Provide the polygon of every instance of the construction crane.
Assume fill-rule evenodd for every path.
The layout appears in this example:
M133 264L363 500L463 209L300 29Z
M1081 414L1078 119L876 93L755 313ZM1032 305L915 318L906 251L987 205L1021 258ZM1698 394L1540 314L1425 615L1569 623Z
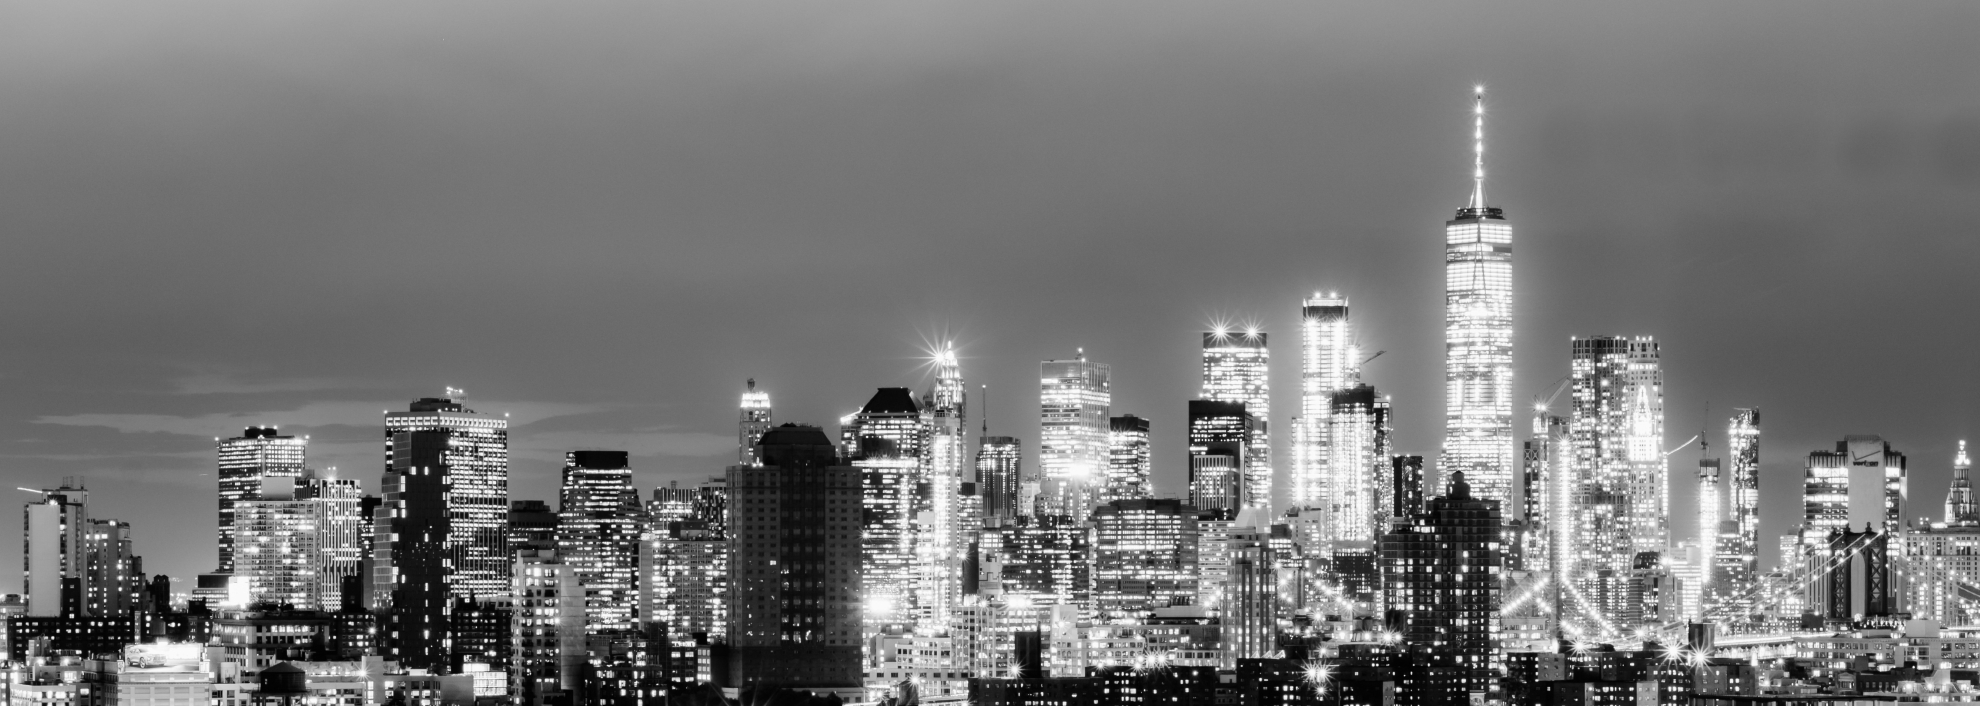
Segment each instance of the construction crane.
M1555 385L1552 391L1543 402L1536 394L1535 401L1534 411L1539 412L1543 412L1549 409L1562 393L1566 391L1571 380L1571 376L1563 376Z
M1368 363L1386 353L1386 350L1381 350L1370 356L1366 360L1361 361L1360 366L1364 366Z

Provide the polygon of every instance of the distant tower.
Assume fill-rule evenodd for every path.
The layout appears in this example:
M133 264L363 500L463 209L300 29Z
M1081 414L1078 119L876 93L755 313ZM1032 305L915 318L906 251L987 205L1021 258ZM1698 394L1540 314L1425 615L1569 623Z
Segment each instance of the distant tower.
M1277 580L1276 565L1271 546L1269 528L1243 525L1229 529L1228 550L1229 567L1221 605L1222 618L1223 658L1228 666L1235 667L1235 660L1267 657L1276 650Z
M1015 437L986 435L980 440L976 462L977 486L982 499L984 518L1008 518L1031 514L1032 508L1021 504L1021 478L1022 450L1020 441Z
M1700 435L1700 458L1698 462L1696 523L1699 552L1698 561L1704 594L1709 597L1721 588L1715 584L1721 519L1725 515L1724 504L1727 495L1724 491L1725 476L1721 459L1709 456L1709 442Z
M917 540L925 539L917 524L919 514L926 506L921 494L929 477L924 462L929 435L919 406L908 388L879 388L864 406L841 426L842 445L851 465L859 468L863 478L862 577L861 593L868 598L866 617L874 627L905 626L914 614L919 578Z
M628 453L623 451L568 451L563 474L557 536L557 555L574 569L584 590L587 633L634 629L638 560L642 507L633 485Z
M1350 325L1348 298L1317 292L1302 302L1301 403L1292 476L1292 503L1301 508L1316 507L1327 501L1325 490L1329 469L1328 421L1334 393L1357 384L1356 366L1358 357Z
M1041 413L1040 464L1043 477L1040 503L1045 514L1084 518L1098 501L1108 460L1107 436L1111 414L1111 368L1107 364L1088 361L1081 350L1074 359L1042 361L1041 366Z
M1980 524L1980 504L1976 504L1970 479L1970 469L1971 463L1966 450L1966 442L1962 439L1958 444L1958 451L1953 465L1954 476L1946 504L1946 520L1947 524L1972 525Z
M59 617L64 615L63 597L68 581L81 582L87 570L87 553L84 549L89 529L87 502L88 491L65 478L62 487L39 492L38 498L23 505L24 542L23 564L27 603L25 615L35 617Z
M1190 400L1188 404L1189 468L1189 499L1191 505L1202 511L1221 515L1223 519L1233 519L1243 506L1242 471L1255 420L1247 411L1245 403L1208 400Z
M1269 356L1266 334L1255 329L1233 332L1220 329L1203 333L1203 383L1200 398L1224 402L1241 402L1254 419L1252 434L1246 443L1240 505L1270 509L1273 475L1269 428Z
M1386 531L1394 496L1390 447L1390 401L1370 385L1360 384L1335 392L1331 400L1327 429L1329 456L1328 486L1325 505L1332 527L1328 537L1335 552L1370 553L1382 533Z
M756 390L755 380L751 378L746 381L747 388L741 398L738 432L738 464L743 465L756 465L760 460L757 453L757 441L772 425L772 408L768 392Z
M1474 110L1474 190L1469 201L1446 226L1446 434L1439 466L1445 477L1456 471L1464 471L1477 497L1504 500L1511 498L1514 454L1512 395L1513 351L1512 229L1499 208L1488 206L1484 190L1483 87L1478 88Z
M1709 575L1706 608L1708 612L1716 609L1728 619L1735 620L1749 613L1754 603L1752 593L1758 570L1759 413L1755 408L1737 408L1728 425L1727 435L1728 465L1719 484L1720 501L1712 507L1722 513L1716 526L1711 529L1717 536ZM1701 541L1709 529L1701 526Z
M1905 455L1893 449L1888 442L1875 435L1849 435L1835 445L1835 451L1817 450L1808 455L1804 473L1802 543L1810 547L1829 547L1831 532L1845 532L1868 525L1875 531L1893 530L1903 526L1902 506L1909 493Z
M1612 618L1624 610L1623 588L1640 552L1665 552L1668 509L1668 478L1662 453L1663 409L1662 376L1658 345L1647 337L1594 336L1571 340L1571 375L1572 407L1569 423L1574 462L1569 478L1575 489L1573 523L1578 534L1571 546L1577 547L1578 566L1569 573L1583 582L1580 593L1599 610Z
M923 452L927 491L916 495L924 507L916 513L919 538L916 549L919 573L917 600L924 618L937 625L948 625L950 609L961 599L961 577L968 544L959 523L962 486L967 466L966 388L960 370L959 361L952 344L945 344L933 360L937 380L921 408L922 422L930 438Z
M219 555L218 572L233 573L234 507L238 501L255 499L262 479L269 477L301 478L306 464L307 439L280 435L274 426L266 427L246 427L243 436L217 441L217 470L219 506L218 543Z
M1500 501L1472 496L1462 471L1446 480L1447 495L1429 500L1426 509L1383 537L1380 555L1389 627L1401 633L1402 648L1418 659L1412 666L1457 670L1455 685L1440 676L1437 686L1453 687L1459 700L1465 692L1486 692L1501 666L1500 623ZM1446 703L1433 693L1421 703Z
M509 497L508 418L474 412L457 399L423 398L412 403L406 412L389 412L384 419L388 465L395 462L398 434L432 431L444 434L445 443L436 447L421 447L421 453L405 459L411 469L445 465L452 484L447 490L446 510L450 515L447 547L450 554L451 575L448 584L453 597L465 600L509 594L513 560L507 548ZM388 473L399 472L395 465Z
M862 687L861 636L862 577L860 573L861 469L838 465L834 446L819 428L787 424L770 430L760 438L761 467L731 466L727 480L732 504L727 633L729 682L763 688L798 687L847 693Z
M1120 500L1146 499L1153 496L1151 478L1149 420L1133 415L1124 415L1110 418L1109 451L1109 464L1103 500L1109 502Z

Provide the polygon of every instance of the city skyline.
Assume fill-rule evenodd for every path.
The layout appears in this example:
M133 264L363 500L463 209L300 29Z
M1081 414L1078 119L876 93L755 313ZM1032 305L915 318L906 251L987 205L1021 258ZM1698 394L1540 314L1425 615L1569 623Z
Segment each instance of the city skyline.
M916 337L951 328L968 382L988 384L990 433L1024 439L1027 468L1037 468L1036 388L1027 371L1078 346L1114 368L1112 414L1150 418L1157 496L1181 496L1183 415L1204 325L1217 317L1254 318L1282 347L1274 368L1277 487L1285 487L1297 378L1298 298L1320 288L1352 296L1361 348L1389 351L1364 373L1399 409L1394 451L1435 458L1442 426L1435 278L1437 227L1462 200L1467 163L1464 90L1482 80L1492 92L1493 200L1519 222L1515 409L1566 372L1567 336L1620 332L1654 335L1668 350L1666 449L1701 426L1718 433L1733 406L1768 411L1762 487L1795 488L1803 456L1848 435L1879 434L1911 458L1911 507L1940 508L1956 440L1977 435L1973 369L1953 351L1970 350L1971 332L1943 331L1922 351L1890 351L1848 342L1833 349L1835 310L1900 326L1921 321L1921 301L1957 302L1956 277L1934 275L1973 245L1921 237L1962 231L1939 207L1899 214L1915 201L1870 190L1840 220L1877 228L1878 237L1802 227L1787 210L1811 195L1783 196L1774 148L1733 151L1720 162L1577 159L1548 135L1562 125L1607 137L1604 126L1691 85L1654 67L1641 96L1598 87L1578 72L1557 89L1514 49L1479 67L1420 65L1386 86L1374 109L1406 116L1377 143L1400 156L1374 171L1397 193L1344 217L1365 192L1333 188L1313 207L1292 207L1331 167L1330 150L1348 150L1350 166L1377 158L1345 146L1363 119L1337 115L1326 103L1298 103L1296 113L1339 118L1285 158L1226 140L1201 148L1271 164L1284 181L1234 205L1219 191L1191 230L1226 233L1273 255L1241 286L1168 286L1173 269L1140 273L1106 265L1090 297L1027 327L1002 311L1039 312L1032 295L989 286L978 262L951 289L850 325L756 300L714 317L720 333L787 326L820 342L804 354L769 344L787 335L715 336L714 352L686 350L658 336L604 330L607 341L665 351L663 368L563 349L548 357L521 336L468 333L458 350L425 362L354 350L336 320L382 309L370 297L398 296L395 284L307 273L302 290L362 298L316 305L275 289L259 297L189 291L164 298L187 309L146 324L86 295L69 312L103 320L104 329L56 342L39 314L25 314L23 334L8 348L18 370L50 370L44 381L13 377L15 405L0 434L15 485L55 488L62 476L84 476L102 515L133 522L148 571L186 578L212 568L213 441L262 423L311 439L310 463L379 492L378 413L456 384L470 390L469 406L489 414L513 413L512 498L553 500L563 453L573 450L630 449L637 490L718 475L734 456L734 397L750 376L777 397L777 421L827 425L883 385L923 390ZM1838 161L1861 132L1876 144L1878 119L1925 126L1938 142L1915 145L1911 162L1851 167L1816 181L1817 195L1853 193L1857 170L1890 169L1923 185L1928 206L1973 184L1971 105L1919 97L1926 107L1840 116L1842 127L1797 122ZM1807 101L1764 91L1694 124L1682 108L1643 119L1652 133L1746 142L1752 131ZM1685 217L1644 230L1605 231L1640 179L1718 166L1704 180L1729 195L1698 188L1655 200ZM582 326L643 320L656 329L704 323L699 310L668 303L654 317L626 318L609 304L600 319L546 320L570 301L518 302L523 331L546 338L583 334ZM1793 271L1845 260L1888 272L1920 273L1883 291L1834 300ZM41 241L56 214L22 204L28 243L12 267L49 267L81 253ZM157 359L73 355L96 364L84 375L51 358L139 334L158 337ZM506 302L548 293L508 274L528 257L517 253L464 281ZM1770 538L1788 529L1796 510L1763 493L1759 553L1770 566ZM230 235L158 252L259 261ZM1604 256L1647 259L1628 291L1586 289L1613 276ZM265 324L294 330L297 343L252 338L262 349L217 351L211 343L251 336ZM38 108L8 129L23 143L52 129ZM1161 122L1161 134L1212 139L1222 130L1212 124ZM100 287L127 300L160 282L140 275ZM395 336L419 331L422 318L390 311L382 323ZM1671 507L1690 508L1689 472L1672 473ZM1020 95L1051 88L1031 68L1015 67ZM903 78L884 87L902 101L930 98ZM305 233L343 243L320 222L281 239L291 249ZM449 242L432 235L410 257L416 264L442 261L427 250ZM1775 360L1796 345L1823 346L1821 357ZM198 523L146 506L202 507ZM1873 380L1832 379L1865 366L1887 371ZM1031 279L1065 271L1042 263L1017 269ZM1150 266L1171 247L1160 243L1131 261ZM1127 178L1117 189L1163 193L1164 187ZM1676 512L1671 534L1690 537L1689 512ZM18 565L18 544L0 544L0 564ZM914 230L956 219L917 212ZM1615 186L1566 185L1549 170ZM1236 119L1276 127L1279 120L1245 111ZM1106 233L1086 212L1064 221ZM829 284L834 301L865 286ZM1679 451L1670 468L1693 468L1692 452ZM1906 68L1931 53L1923 49L1893 61ZM300 341L330 341L323 353L299 350ZM226 233L258 230L228 215ZM768 300L801 290L766 284ZM1261 109L1288 105L1253 95ZM170 131L171 142L204 138ZM0 591L20 590L10 573Z

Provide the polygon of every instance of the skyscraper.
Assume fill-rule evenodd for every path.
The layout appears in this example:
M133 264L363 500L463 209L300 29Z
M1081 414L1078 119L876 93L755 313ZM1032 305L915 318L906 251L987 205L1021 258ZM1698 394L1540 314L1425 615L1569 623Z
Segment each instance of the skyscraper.
M1478 693L1495 689L1502 653L1498 640L1501 556L1498 549L1502 523L1499 500L1473 497L1462 471L1446 481L1447 495L1429 500L1426 510L1383 537L1381 553L1389 627L1401 633L1403 647L1421 659L1410 667L1457 670L1458 691ZM1437 703L1403 698L1399 693L1397 703Z
M1022 452L1020 440L1015 437L985 435L979 442L976 464L977 484L982 500L984 518L1008 518L1031 513L1033 508L1022 506L1020 501Z
M512 652L515 670L511 677L511 694L522 706L541 706L547 693L572 691L579 683L579 671L585 657L585 598L575 569L558 558L555 549L526 545L517 549L513 573Z
M1042 474L1041 503L1046 514L1084 518L1097 501L1108 459L1108 433L1111 404L1110 365L1086 360L1082 348L1072 360L1049 360L1041 363L1041 416L1040 463Z
M1757 409L1739 408L1730 419L1727 432L1728 465L1720 485L1721 502L1716 505L1722 513L1717 529L1712 572L1708 578L1707 611L1716 610L1734 617L1747 615L1753 606L1753 586L1759 575L1758 566L1759 447L1760 417Z
M219 573L233 572L234 504L242 499L253 499L263 477L301 478L306 462L307 439L280 435L275 427L266 427L247 427L241 437L215 441L217 448Z
M585 595L586 632L590 633L635 629L636 585L636 566L639 550L642 511L632 479L628 453L623 451L568 451L562 479L560 511L556 534L558 558L575 570Z
M1386 531L1393 500L1389 439L1391 428L1389 400L1371 386L1359 384L1333 394L1328 417L1329 467L1325 506L1332 525L1327 540L1335 551L1372 552L1381 533Z
M1454 471L1464 471L1478 497L1504 500L1511 497L1514 454L1512 397L1512 230L1501 209L1489 206L1484 190L1483 87L1479 88L1474 109L1474 188L1469 202L1446 225L1446 433L1439 467L1447 479Z
M137 607L144 580L141 559L133 554L130 523L89 517L88 492L79 478L64 478L61 487L34 492L41 496L23 505L23 582L28 592L21 615L32 618L125 618Z
M730 683L769 687L793 687L855 692L861 688L861 468L838 465L834 446L819 428L786 424L767 431L760 440L761 467L730 467L731 523L730 605L728 631Z
M1203 383L1200 398L1208 400L1243 403L1247 412L1253 416L1252 431L1246 442L1240 504L1247 507L1269 508L1272 502L1273 471L1269 437L1269 357L1266 334L1254 328L1242 332L1212 331L1203 333Z
M1524 445L1520 511L1523 516L1517 552L1521 560L1515 570L1555 572L1563 555L1572 551L1572 537L1567 535L1575 527L1571 519L1571 489L1569 426L1565 418L1535 409L1532 436Z
M1973 525L1980 524L1980 504L1976 504L1970 477L1971 462L1967 454L1965 441L1961 439L1958 443L1958 451L1954 461L1952 484L1946 500L1946 523L1950 525Z
M407 459L412 467L428 468L444 465L451 485L446 494L449 534L445 540L451 566L450 590L455 598L468 599L506 594L510 587L509 574L513 567L507 546L508 482L508 434L506 418L476 413L454 399L423 398L410 404L408 411L387 413L385 419L387 462L395 457L398 433L435 431L444 433L445 443L426 447L427 456Z
M758 440L772 425L772 410L770 397L767 392L756 390L756 381L751 378L746 381L746 391L741 395L740 413L738 425L738 463L742 465L755 465L759 460L756 447Z
M367 541L371 533L369 520L362 509L364 497L358 480L321 477L313 472L306 475L296 490L296 497L310 505L317 534L315 564L317 603L325 610L337 610L341 605L345 577L362 581Z
M390 445L391 463L381 482L381 504L374 510L374 553L371 609L388 612L382 626L387 655L409 668L442 669L449 663L451 612L456 571L449 489L453 487L450 443L453 437L446 429L395 432Z
M641 622L664 624L670 635L683 638L699 633L709 636L726 636L729 601L729 539L712 531L704 522L688 519L653 524L643 539L639 565Z
M1572 472L1576 558L1580 561L1570 574L1581 581L1581 603L1598 614L1596 622L1623 612L1626 597L1622 591L1639 552L1664 552L1667 537L1668 481L1662 450L1663 412L1662 376L1657 343L1646 337L1598 336L1572 339L1571 360L1572 410L1569 421L1573 458Z
M1265 657L1277 650L1274 638L1277 633L1276 615L1278 609L1276 563L1269 541L1269 528L1246 525L1241 522L1229 530L1228 551L1229 568L1221 604L1222 627L1226 667L1235 667L1235 660Z
M1329 461L1327 428L1334 393L1357 384L1358 354L1350 327L1348 299L1344 296L1316 293L1302 302L1302 381L1299 429L1296 441L1292 496L1295 506L1316 507L1325 501L1325 487Z
M1149 425L1148 420L1134 415L1124 415L1110 418L1108 473L1102 499L1106 502L1117 500L1145 499L1153 496L1151 475Z
M1190 400L1188 404L1189 436L1189 504L1207 512L1216 512L1232 518L1243 506L1243 471L1255 420L1243 402L1204 400Z
M1901 528L1903 504L1908 496L1908 480L1905 455L1893 449L1888 442L1875 435L1850 435L1836 444L1834 451L1816 450L1807 456L1803 483L1804 515L1801 531L1802 543L1809 547L1828 547L1832 533L1872 525L1872 529L1879 532Z
M925 539L917 529L917 518L924 506L921 494L928 479L925 464L929 435L919 407L908 388L880 388L859 411L847 418L841 428L841 444L850 464L861 469L863 513L861 533L863 592L868 601L864 617L877 629L889 626L904 626L914 615L920 574L917 563L917 540Z
M267 603L287 604L301 610L319 610L321 597L318 513L317 504L297 497L295 477L269 477L264 479L252 498L239 500L235 506L236 531L235 574L249 579L249 604Z
M937 625L948 625L950 609L961 599L961 578L967 545L958 522L961 485L966 480L967 456L966 391L953 345L948 343L934 358L936 381L921 407L922 422L929 439L923 451L924 488L916 493L922 507L917 508L916 519L920 536L916 549L919 574L916 599L922 617Z
M1095 542L1093 549L1093 598L1096 611L1104 618L1138 617L1157 608L1194 603L1199 591L1197 552L1198 536L1196 509L1175 499L1120 499L1101 505L1094 510Z

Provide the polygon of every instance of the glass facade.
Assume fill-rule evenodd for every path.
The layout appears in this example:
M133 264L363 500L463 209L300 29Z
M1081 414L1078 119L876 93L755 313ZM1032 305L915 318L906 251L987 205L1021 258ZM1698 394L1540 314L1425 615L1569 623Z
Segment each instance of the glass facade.
M586 631L591 633L635 629L636 570L643 511L633 484L628 454L620 451L568 451L563 475L557 537L557 555L577 572L585 597Z
M306 464L307 439L280 435L275 427L248 427L240 437L216 441L217 448L219 573L233 573L234 509L236 502L255 498L262 478L269 477L301 478Z
M1133 415L1111 417L1109 437L1109 459L1106 483L1102 498L1104 502L1150 498L1153 494L1150 460L1149 420Z
M1269 356L1267 334L1254 330L1235 332L1219 330L1203 333L1203 382L1200 398L1214 401L1243 403L1247 412L1253 417L1251 434L1245 441L1240 506L1269 508L1272 503L1273 470L1269 429Z
M385 420L387 462L391 461L394 435L403 432L441 431L449 438L439 461L445 465L451 484L447 496L450 530L446 541L451 565L449 588L454 597L463 599L504 594L510 587L509 575L512 565L507 545L508 485L509 458L507 418L476 413L452 399L425 398L411 404L408 411L387 413Z
M1098 501L1108 461L1108 433L1111 414L1111 367L1106 364L1088 361L1081 352L1073 359L1041 362L1041 417L1040 462L1042 478L1040 503L1046 514L1083 518Z
M1291 500L1298 507L1316 507L1325 501L1325 486L1331 456L1328 450L1328 421L1334 393L1358 383L1356 370L1359 356L1350 327L1348 298L1332 294L1316 294L1302 302L1301 408L1295 442Z
M1483 94L1477 104L1475 184L1471 202L1446 224L1446 432L1439 466L1444 478L1456 471L1465 472L1477 497L1504 500L1512 498L1514 463L1512 368L1512 229L1500 209L1487 206L1483 188Z

